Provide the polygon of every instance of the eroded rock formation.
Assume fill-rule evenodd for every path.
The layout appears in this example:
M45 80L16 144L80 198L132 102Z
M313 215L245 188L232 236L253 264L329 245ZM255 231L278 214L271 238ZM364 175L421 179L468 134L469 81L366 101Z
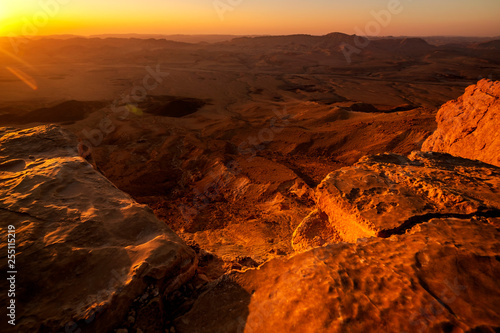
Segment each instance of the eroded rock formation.
M438 128L436 132L426 140L422 148L423 151L445 152L456 156L483 161L500 167L500 133L498 129L500 122L500 81L494 81L483 79L476 85L469 86L461 97L442 106L437 115Z
M486 218L461 219L445 218L432 220L416 226L404 235L394 235L387 239L375 238L361 240L356 243L341 243L318 248L284 259L274 259L256 269L232 273L212 283L211 288L199 298L192 310L176 322L177 332L247 332L421 332L460 332L472 330L491 332L500 328L500 295L497 284L500 271L500 264L496 256L500 255L500 232Z
M476 215L485 216L500 214L500 168L476 161L468 160L446 154L415 152L408 157L392 154L383 154L363 158L353 166L341 169L329 174L316 190L316 206L328 223L336 232L333 238L324 240L323 244L341 241L354 242L360 238L377 236L384 237L403 233L417 223L437 217L468 217ZM322 235L309 233L308 237L293 237L292 244L296 250L307 249L307 244L314 244L313 239ZM299 228L312 228L311 224L319 222L306 218Z
M122 321L134 299L144 295L146 288L157 291L150 298L177 288L195 273L197 260L192 250L145 206L137 204L131 197L119 190L76 154L76 139L57 126L42 126L24 130L4 128L0 129L0 235L5 240L8 226L13 225L16 231L16 299L17 306L16 327L8 325L4 317L0 325L2 332L78 332L106 332ZM7 242L2 241L0 248L3 257L7 252ZM1 279L0 286L2 292L8 289L7 280ZM5 257L0 266L2 272L9 271ZM1 293L0 304L7 304L7 292Z

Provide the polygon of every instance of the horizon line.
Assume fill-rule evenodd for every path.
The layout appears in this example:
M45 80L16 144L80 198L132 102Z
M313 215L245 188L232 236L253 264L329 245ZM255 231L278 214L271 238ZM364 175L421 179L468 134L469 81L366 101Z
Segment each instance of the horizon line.
M29 35L0 35L0 38L44 38L68 36L74 37L93 38L101 36L127 36L131 35L142 36L201 36L224 36L247 37L273 37L296 36L307 36L320 37L335 34L342 34L350 36L356 36L374 38L402 38L406 37L419 38L434 38L438 37L451 38L500 38L500 35L364 35L350 34L342 32L332 32L324 34L299 33L281 34L236 34L214 33L194 33L190 34L182 33L137 33L133 32L125 33L108 33L91 34L71 34L71 33Z

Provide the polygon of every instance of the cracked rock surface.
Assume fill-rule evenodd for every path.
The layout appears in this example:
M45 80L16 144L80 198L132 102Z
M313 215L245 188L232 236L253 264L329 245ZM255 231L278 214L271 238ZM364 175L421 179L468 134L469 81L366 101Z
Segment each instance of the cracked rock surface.
M326 224L336 231L336 236L324 243L332 243L340 241L353 242L360 238L373 237L388 237L394 234L400 234L417 224L437 217L454 217L469 218L475 216L500 216L500 168L477 161L468 160L441 153L414 152L408 157L392 154L383 154L363 158L353 166L341 169L329 174L316 189L316 208L321 212ZM292 240L295 248L300 248L300 243L306 244L319 235L310 232L307 237ZM305 219L300 228L313 224L312 220Z
M24 130L0 128L0 237L7 240L7 227L12 224L16 230L16 285L17 319L15 327L7 325L7 320L2 320L0 326L1 332L57 332L61 331L106 332L123 320L132 301L153 285L165 292L176 288L194 274L197 262L193 251L146 207L137 203L128 195L119 190L76 154L76 140L67 132L56 126L42 126ZM7 242L3 241L0 246L1 260L0 271L7 272ZM7 304L7 292L1 292L0 304ZM0 290L8 290L7 279L1 279Z

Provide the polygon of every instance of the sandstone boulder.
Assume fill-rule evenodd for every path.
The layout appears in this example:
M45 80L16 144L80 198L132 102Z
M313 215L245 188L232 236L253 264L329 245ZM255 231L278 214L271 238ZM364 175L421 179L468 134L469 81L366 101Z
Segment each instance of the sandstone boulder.
M128 195L122 192L96 171L76 153L76 140L67 132L56 126L43 126L24 130L0 128L0 238L6 240L8 226L12 225L16 231L16 317L16 326L9 326L4 317L0 322L0 332L107 332L124 320L131 303L153 285L161 292L167 292L176 288L194 274L197 262L194 252L146 207L137 203ZM0 247L2 258L0 270L6 272L13 269L7 267L7 242L2 240ZM0 304L7 305L7 281L3 278L0 282Z
M438 129L423 143L422 151L446 152L456 156L472 159L480 160L500 167L500 133L498 129L500 124L500 81L493 82L484 78L475 85L468 87L463 95L456 100L448 102L442 106L437 115Z
M453 217L468 218L475 215L488 216L497 214L500 210L500 168L484 163L451 156L447 154L415 152L408 157L392 154L383 154L363 158L353 166L340 169L328 175L316 189L316 208L323 213L342 241L353 242L360 238L377 236L382 237L403 233L417 223L440 217Z
M176 321L176 332L248 332L312 332L316 333L327 332L492 332L500 328L500 295L497 278L500 274L500 231L485 218L460 219L450 218L439 218L417 225L404 235L394 235L387 239L372 238L354 243L341 243L318 248L284 259L274 259L255 269L230 273L214 283L197 301L191 311Z

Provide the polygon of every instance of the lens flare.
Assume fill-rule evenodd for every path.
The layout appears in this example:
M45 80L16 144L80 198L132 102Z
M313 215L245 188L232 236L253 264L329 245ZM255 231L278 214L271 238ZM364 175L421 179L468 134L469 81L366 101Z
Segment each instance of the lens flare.
M125 107L127 107L129 111L135 114L141 116L139 115L143 115L143 110L132 104L129 104Z
M20 69L7 66L6 69L9 71L18 78L24 83L32 89L37 91L38 87L37 84L34 78Z

